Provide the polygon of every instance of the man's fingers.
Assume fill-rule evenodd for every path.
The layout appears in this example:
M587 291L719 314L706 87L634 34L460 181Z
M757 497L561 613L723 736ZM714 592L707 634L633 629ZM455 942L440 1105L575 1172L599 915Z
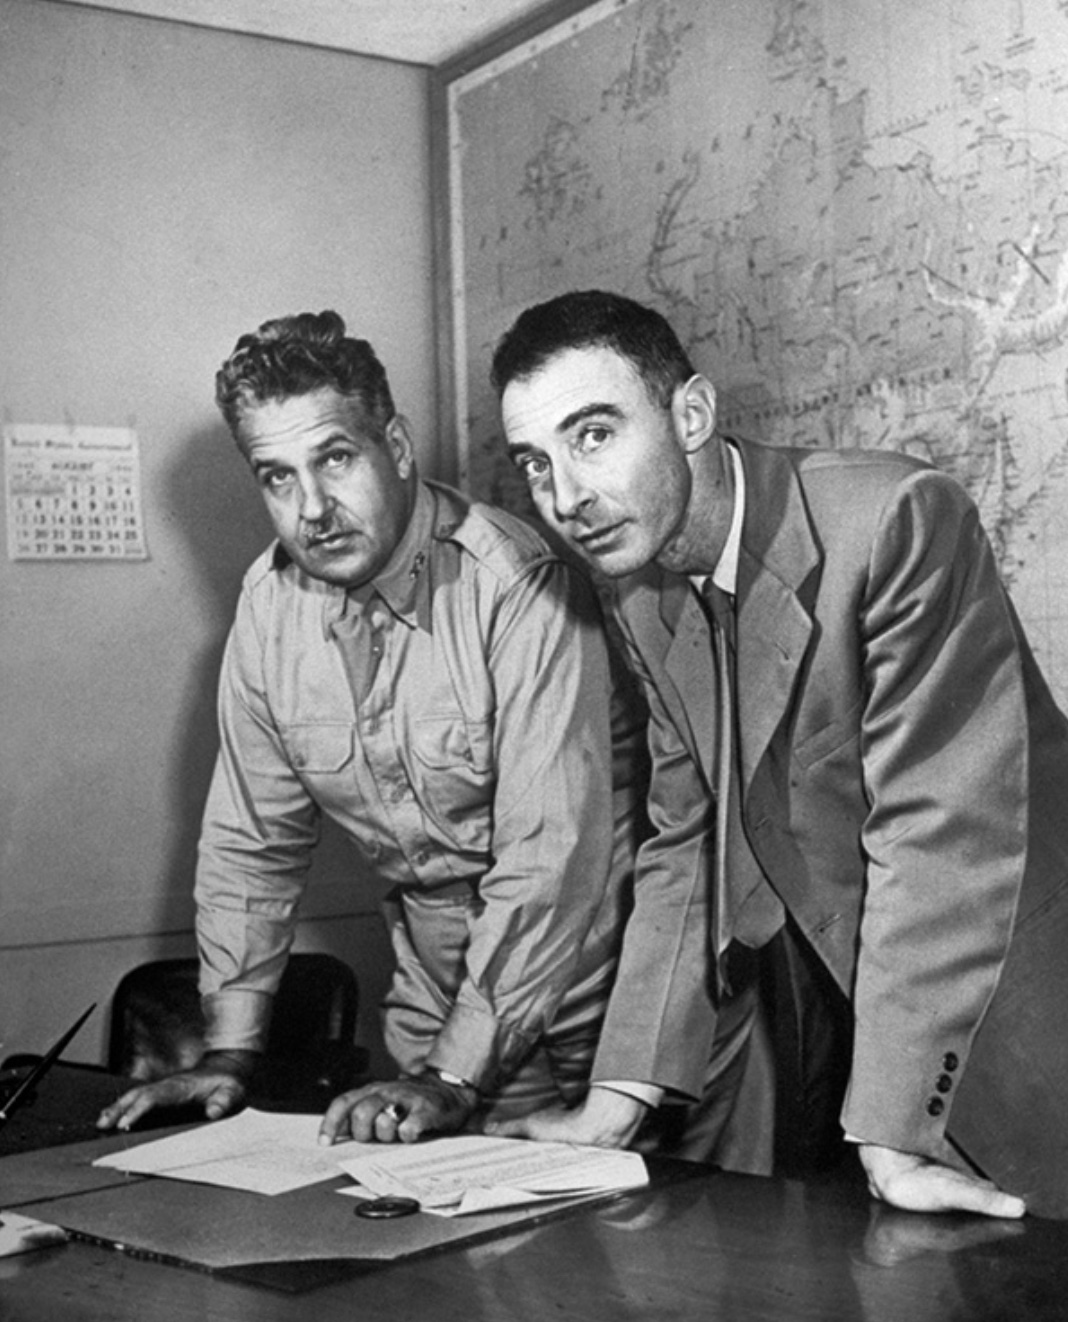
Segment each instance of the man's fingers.
M417 1141L427 1131L428 1126L423 1118L413 1111L405 1115L397 1126L396 1137L403 1143L411 1143Z
M352 1139L363 1142L375 1141L392 1141L398 1122L393 1116L392 1109L397 1103L391 1103L386 1095L375 1090L373 1086L344 1094L334 1099L325 1113L319 1133L321 1143L326 1144ZM381 1116L381 1135L378 1127Z
M128 1129L133 1125L143 1116L151 1111L157 1105L155 1098L146 1092L141 1092L125 1110L118 1122L118 1129Z
M350 1124L350 1106L357 1094L347 1093L334 1098L324 1114L319 1131L319 1143L326 1145L351 1137Z
M130 1090L122 1095L116 1102L102 1111L97 1121L97 1127L104 1129L111 1128L128 1129L143 1115L150 1111L156 1103L153 1089L144 1087Z
M989 1183L970 1179L965 1175L943 1181L938 1190L939 1206L933 1210L961 1210L999 1218L1018 1218L1024 1215L1026 1208L1022 1199L1003 1192Z
M199 1073L191 1071L130 1090L102 1112L97 1121L98 1128L128 1130L142 1117L157 1107L179 1106L202 1101L207 1119L217 1119L232 1112L244 1101L245 1085L236 1078L219 1073Z
M862 1145L860 1151L871 1193L891 1205L908 1211L927 1212L966 1211L992 1217L1015 1219L1024 1215L1026 1208L1023 1200L1000 1190L992 1183L914 1155L872 1145Z
M409 1108L396 1102L384 1105L373 1120L373 1136L376 1141L390 1143L394 1142L411 1143L416 1141L433 1126L432 1120L422 1113L422 1109L417 1103Z
M217 1087L205 1101L205 1116L210 1120L218 1119L229 1114L238 1107L244 1098L245 1092L244 1087L236 1081L229 1081Z
M457 1089L434 1080L419 1078L406 1078L393 1082L368 1085L335 1098L327 1109L319 1130L319 1143L326 1145L349 1138L362 1142L413 1142L425 1134L447 1132L460 1128L472 1112L473 1106Z

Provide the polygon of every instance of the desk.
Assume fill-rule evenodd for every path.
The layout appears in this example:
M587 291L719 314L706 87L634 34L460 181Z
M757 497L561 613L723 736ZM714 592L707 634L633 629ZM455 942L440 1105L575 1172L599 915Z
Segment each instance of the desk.
M0 1261L0 1316L7 1322L81 1322L96 1318L117 1322L308 1322L401 1322L632 1322L706 1318L737 1322L837 1322L950 1322L979 1319L1039 1322L1068 1317L1068 1222L993 1222L966 1216L924 1217L875 1206L855 1183L801 1183L686 1169L686 1178L655 1179L652 1188L525 1227L508 1236L405 1261L304 1294L285 1294L79 1242ZM0 1201L17 1182L4 1177L27 1165L25 1154L0 1162ZM257 1196L245 1194L248 1217L256 1217ZM653 1165L654 1171L678 1173L677 1167Z
M112 1103L130 1084L95 1067L62 1062L56 1064L35 1088L32 1100L18 1110L0 1130L0 1157L48 1146L85 1140L96 1135L95 1122L101 1110ZM28 1073L28 1069L0 1071L0 1096L7 1097Z

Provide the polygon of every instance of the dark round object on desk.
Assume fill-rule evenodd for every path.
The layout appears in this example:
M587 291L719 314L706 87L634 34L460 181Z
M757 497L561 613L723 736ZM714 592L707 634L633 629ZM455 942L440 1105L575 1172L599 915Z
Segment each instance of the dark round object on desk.
M421 1210L418 1200L404 1197L394 1197L386 1196L360 1203L355 1210L355 1215L368 1219L391 1219L409 1215Z

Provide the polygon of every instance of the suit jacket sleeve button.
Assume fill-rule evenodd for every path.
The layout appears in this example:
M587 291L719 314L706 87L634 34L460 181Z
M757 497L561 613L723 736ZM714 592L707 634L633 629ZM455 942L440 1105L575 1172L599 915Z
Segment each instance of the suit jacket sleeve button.
M959 1062L957 1054L953 1052L947 1052L943 1057L942 1065L944 1070L952 1073L958 1068Z
M939 1093L947 1093L953 1088L953 1080L949 1074L943 1073L938 1078L936 1082L936 1088Z
M937 1117L941 1115L944 1110L945 1104L942 1098L937 1096L933 1096L928 1099L926 1106L927 1113L933 1117Z

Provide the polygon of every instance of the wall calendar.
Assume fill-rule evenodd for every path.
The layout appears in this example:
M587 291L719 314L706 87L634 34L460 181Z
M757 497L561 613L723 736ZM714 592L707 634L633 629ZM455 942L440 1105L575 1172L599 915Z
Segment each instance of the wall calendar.
M142 512L138 436L132 429L40 424L8 424L3 428L4 442L9 557L13 560L41 560L128 561L148 559Z

